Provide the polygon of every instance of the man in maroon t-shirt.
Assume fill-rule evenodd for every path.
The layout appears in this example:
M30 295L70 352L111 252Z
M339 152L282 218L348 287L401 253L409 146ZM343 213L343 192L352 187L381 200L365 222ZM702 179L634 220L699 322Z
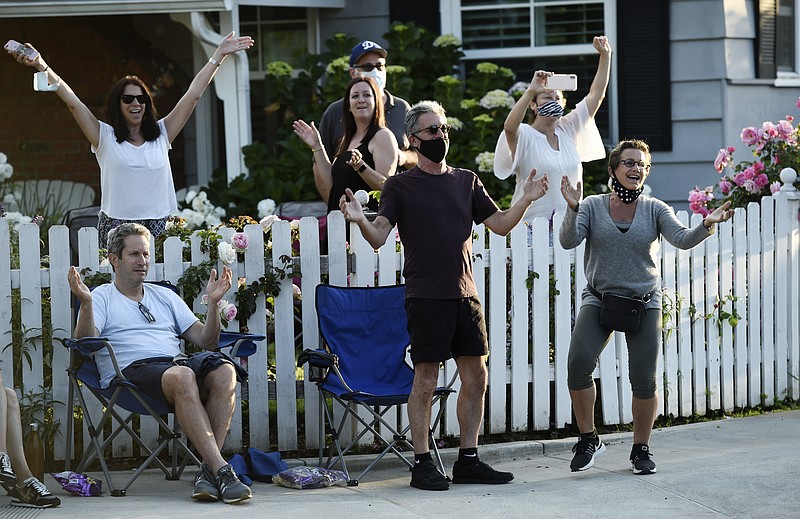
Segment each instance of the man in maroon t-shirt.
M378 215L372 223L367 220L350 190L340 200L340 208L348 220L355 222L368 242L376 249L384 244L389 232L397 225L405 253L406 304L415 374L408 405L408 411L415 456L411 485L424 490L447 490L450 484L431 459L427 438L431 415L431 401L437 382L440 363L452 357L456 361L462 383L458 398L457 413L461 432L459 458L453 469L453 483L502 484L512 480L514 474L496 471L477 457L478 430L482 421L487 378L485 360L488 350L486 327L473 276L471 253L473 223L483 223L495 233L505 235L520 221L530 203L544 195L548 187L547 175L534 180L536 169L531 172L524 186L523 197L508 210L500 210L473 171L446 166L445 158L450 144L444 109L436 101L423 101L413 106L406 115L405 131L419 158L418 167L388 178L382 191Z

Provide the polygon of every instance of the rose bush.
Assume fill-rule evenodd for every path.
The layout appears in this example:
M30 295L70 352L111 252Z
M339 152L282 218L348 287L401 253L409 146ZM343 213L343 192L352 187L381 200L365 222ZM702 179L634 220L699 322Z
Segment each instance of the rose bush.
M768 120L759 127L746 127L741 130L740 139L747 146L752 148L753 159L734 163L733 154L737 148L730 146L719 150L714 161L714 167L722 177L716 186L696 187L690 192L688 200L692 211L705 216L726 201L730 201L733 207L744 207L751 202L758 202L762 197L776 193L781 188L780 173L784 168L790 167L798 171L800 164L800 129L793 126L794 116L788 115L776 124ZM796 106L800 109L800 97L796 102ZM715 196L715 190L719 191L720 197Z

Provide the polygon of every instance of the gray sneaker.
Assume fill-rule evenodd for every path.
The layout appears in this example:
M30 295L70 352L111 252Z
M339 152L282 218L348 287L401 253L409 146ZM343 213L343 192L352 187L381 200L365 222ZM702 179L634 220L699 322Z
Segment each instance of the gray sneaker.
M216 478L216 482L219 493L224 503L229 504L236 504L252 497L252 493L250 488L242 483L238 478L233 468L229 463L218 470Z
M214 502L219 500L219 491L216 485L214 477L208 465L203 463L200 468L195 477L193 493L191 497L196 500Z
M23 485L16 488L17 495L13 498L10 504L15 507L48 508L60 506L60 499L52 494L37 478L32 476L24 481Z

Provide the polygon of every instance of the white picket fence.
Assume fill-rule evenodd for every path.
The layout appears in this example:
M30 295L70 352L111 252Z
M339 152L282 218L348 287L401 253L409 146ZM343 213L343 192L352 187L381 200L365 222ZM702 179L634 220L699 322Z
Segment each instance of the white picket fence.
M667 320L660 361L662 413L683 416L771 403L784 398L800 399L800 196L784 192L741 210L704 243L689 251L677 250L664 241L661 248L663 285L669 299L682 304ZM491 234L481 225L475 226L474 256L476 281L486 314L491 354L488 358L489 379L484 434L560 428L571 421L571 407L566 382L566 362L572 322L584 283L582 246L572 252L549 242L548 221L538 219L533 226L533 247L528 247L525 226L516 227L508 238ZM319 347L313 289L325 275L331 284L361 286L395 284L402 269L402 254L396 251L396 233L391 233L385 245L374 252L354 227L347 252L345 226L341 213L333 212L327 219L328 255L320 255L318 221L312 217L300 220L300 248L295 260L302 273L303 300L295 304L290 278L281 281L282 291L274 300L275 330L268 333L267 303L261 295L256 313L248 320L249 332L266 334L275 345L275 381L268 381L266 346L248 360L248 424L238 405L227 443L229 450L239 451L243 444L280 451L316 448L318 435L317 396L314 384L296 381L295 315L301 316L303 349ZM38 335L43 323L42 288L49 288L52 325L56 339L68 335L74 323L66 277L70 261L67 227L55 226L49 229L49 267L41 267L39 229L31 223L18 226L20 269L10 269L11 234L5 219L0 219L0 321L5 332L12 319L12 291L19 289L21 319L30 336ZM625 336L616 333L601 357L596 373L605 424L632 422ZM53 410L65 430L68 352L57 342L53 345L52 368L43 361L41 339L34 339L33 366L23 365L22 380L12 380L12 369L2 370L5 384L37 390L51 369ZM258 225L246 228L252 245L233 273L251 282L265 273L264 239L272 239L272 257L293 256L289 222L278 222L267 236ZM191 246L191 262L182 261L182 242L175 237L165 241L164 262L152 266L149 279L177 281L188 267L208 259L195 236ZM79 231L79 265L100 271L96 229L88 228ZM713 312L719 300L728 313L734 308L740 317L737 326L699 317ZM458 436L454 398L449 400L443 433ZM114 444L114 456L129 456L132 447L122 439ZM62 434L55 439L55 459L63 459L67 448ZM155 424L142 420L142 434L151 441L157 434ZM4 367L14 363L11 347L0 352ZM277 417L270 418L268 393L276 399ZM700 218L680 212L683 223L699 224ZM305 398L304 414L298 414L298 398ZM442 369L442 380L448 379L453 367ZM225 228L222 236L229 238L233 231ZM525 285L532 275L532 291ZM556 233L562 219L556 215ZM199 303L194 311L206 311Z

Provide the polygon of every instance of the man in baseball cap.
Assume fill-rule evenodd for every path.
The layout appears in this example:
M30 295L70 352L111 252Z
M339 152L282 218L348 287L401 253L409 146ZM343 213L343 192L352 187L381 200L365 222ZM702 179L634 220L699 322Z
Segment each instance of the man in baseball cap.
M397 141L399 152L399 165L407 170L417 164L417 157L414 151L409 149L409 142L404 129L406 113L410 107L409 103L403 99L392 95L385 89L386 81L386 63L387 51L379 44L370 40L364 40L353 47L350 56L350 75L352 79L361 76L371 77L377 84L383 95L385 119L387 127L392 131ZM342 118L343 112L342 99L338 99L329 105L322 116L319 126L323 146L329 157L333 157L338 142L344 133Z
M359 59L364 55L368 53L375 53L385 59L387 55L387 51L378 44L370 40L366 40L353 47L350 58L350 64L351 68L358 63Z

